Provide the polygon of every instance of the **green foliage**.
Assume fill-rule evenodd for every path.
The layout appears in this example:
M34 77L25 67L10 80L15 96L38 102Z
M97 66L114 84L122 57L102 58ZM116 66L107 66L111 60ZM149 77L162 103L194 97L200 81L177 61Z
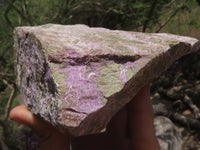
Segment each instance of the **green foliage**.
M143 0L139 1L135 0L111 0L113 1L107 0L100 0L102 1L94 0L84 0L80 2L78 0L74 0L73 3L66 3L63 8L60 12L60 17L55 20L60 23L69 24L82 23L86 24L90 26L99 26L108 28L113 29L124 29L129 30L141 28L146 24L146 29L158 23L163 9L170 9L169 3L175 3L171 0L164 1L152 0L151 1Z
M163 32L167 32L182 35L190 36L195 37L199 39L200 39L200 30L199 32L200 24L200 10L198 5L197 4L196 0L191 0L189 1L185 1L180 7L185 9L183 10L179 11L172 21L170 21L166 27L161 31ZM166 16L169 14L165 14L167 15L163 15L163 19L167 17ZM173 9L175 7L174 5ZM181 7L182 6L184 7Z
M143 0L139 1L135 0L95 0L80 0L40 0L36 1L30 0L9 0L4 2L0 11L0 18L1 22L0 27L0 70L4 72L13 72L13 60L10 58L13 58L13 41L12 32L15 26L35 25L39 25L47 23L51 23L72 24L81 23L86 24L90 26L99 26L108 28L113 29L134 29L141 28L146 24L145 29L157 22L162 9L171 0L165 1L160 1L153 0L149 1ZM148 15L150 11L151 11L155 1L156 1L156 6L151 16Z
M190 26L192 26L198 29L200 28L200 23L196 20L192 20L187 24Z
M0 79L0 92L5 90L6 86L7 87Z

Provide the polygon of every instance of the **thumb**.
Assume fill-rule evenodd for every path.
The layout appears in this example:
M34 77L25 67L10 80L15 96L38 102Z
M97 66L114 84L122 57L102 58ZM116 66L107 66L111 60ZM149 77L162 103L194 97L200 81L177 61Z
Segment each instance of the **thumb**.
M61 133L58 131L57 131L55 127L54 127L50 124L44 121L37 118L27 109L25 105L20 105L22 106L18 106L11 110L9 118L14 121L25 125L35 130L39 137L40 147L41 145L41 150L56 150L54 149L61 150L69 150L70 140L70 139L69 135Z
M43 126L47 126L47 123L41 120L40 120L33 115L27 108L25 105L22 105L18 106L11 110L10 115L10 119L21 124L23 124L37 131L38 130L42 130L40 129L45 127Z
M25 105L21 105L19 106L18 106L11 110L10 115L9 114L10 119L21 124L27 125L28 126L32 128L34 126L36 118L35 120L35 118L32 114L26 107Z

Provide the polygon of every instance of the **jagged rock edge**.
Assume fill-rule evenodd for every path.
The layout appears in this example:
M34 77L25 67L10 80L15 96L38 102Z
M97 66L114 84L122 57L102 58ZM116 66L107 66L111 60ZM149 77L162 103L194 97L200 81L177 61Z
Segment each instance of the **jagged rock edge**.
M149 60L147 65L136 73L136 75L125 84L122 90L109 97L108 100L107 105L104 106L106 107L101 108L98 110L89 114L80 124L80 126L71 128L69 126L67 129L70 134L74 136L80 136L84 134L85 136L87 133L91 134L100 133L91 129L86 132L85 133L85 128L82 133L81 129L84 127L89 126L93 126L90 124L101 124L97 122L100 121L102 125L102 118L103 111L109 111L110 114L112 111L112 116L116 113L134 97L140 89L141 88L147 83L151 81L156 75L159 75L160 71L156 71L158 67L159 67L163 68L161 72L165 71L174 61L183 56L183 55L176 53L176 55L174 55L174 49L176 52L176 48L180 48L185 49L189 53L191 49L193 49L192 45L188 43L180 42L181 43L177 44L170 48L164 53L162 53L151 60L150 58L146 58L149 59ZM126 96L126 93L130 93L127 89L130 87L136 87L135 89L131 91L133 94L129 97L124 98L125 102L124 104L120 104L120 97L123 95L119 93L125 93ZM106 118L103 126L99 127L99 131L106 127L107 124L111 118L111 117L108 119ZM166 63L160 63L161 59L161 58L165 58L168 62L167 66ZM115 105L115 111L111 110L109 110L110 105ZM143 81L144 82L139 81L141 73L142 75L143 73L143 79L147 79ZM153 70L155 71L153 75L149 76L149 70ZM150 64L158 64L151 69L147 66L153 66ZM94 115L96 120L92 119L92 123L90 118L95 118L93 117ZM116 101L116 100L118 96L118 101L119 103L113 102ZM174 59L170 58L170 56L176 57ZM99 116L101 116L101 120L98 120ZM199 45L200 47L200 41L199 43L198 41ZM141 84L136 84L138 83L143 83ZM135 85L132 84L136 83L135 84ZM117 105L117 110L116 108ZM108 116L103 116L106 117Z

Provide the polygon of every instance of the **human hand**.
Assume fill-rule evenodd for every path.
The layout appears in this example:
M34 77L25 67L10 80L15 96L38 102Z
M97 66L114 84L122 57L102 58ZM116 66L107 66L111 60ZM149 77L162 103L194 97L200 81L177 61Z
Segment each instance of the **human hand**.
M11 110L10 115L10 119L21 124L23 124L31 128L35 131L39 138L39 142L40 148L42 150L70 150L70 136L67 134L62 133L58 131L57 130L57 129L50 124L44 121L37 118L27 109L25 105L20 105L22 106L18 106Z
M153 124L153 112L151 103L150 98L150 86L148 85L143 87L128 105L127 105L119 112L114 116L108 125L106 132L98 134L84 136L76 138L71 138L71 143L74 150L109 150L113 149L118 150L153 150L160 150L159 145L155 136ZM38 134L40 138L41 150L70 150L70 136L66 134L61 133L48 123L45 122L35 117L30 113L25 106L18 106L12 110L10 114L10 118L15 121L26 125L35 130Z

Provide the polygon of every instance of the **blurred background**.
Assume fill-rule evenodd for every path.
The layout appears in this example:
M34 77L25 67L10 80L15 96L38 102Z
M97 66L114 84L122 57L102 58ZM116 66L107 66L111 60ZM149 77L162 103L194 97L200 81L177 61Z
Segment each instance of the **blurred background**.
M36 138L33 132L19 124L13 122L9 120L9 113L12 108L22 103L22 97L15 83L15 78L13 42L13 29L18 26L34 26L48 23L65 24L85 24L92 27L103 27L111 29L125 30L143 32L164 32L193 37L200 39L200 0L115 0L0 0L0 150L34 150L37 146ZM176 61L170 69L163 73L153 81L151 90L153 102L155 106L155 115L162 115L171 119L181 132L183 144L183 150L200 150L200 114L199 110L200 106L200 52L195 52ZM159 107L166 111L160 111Z

